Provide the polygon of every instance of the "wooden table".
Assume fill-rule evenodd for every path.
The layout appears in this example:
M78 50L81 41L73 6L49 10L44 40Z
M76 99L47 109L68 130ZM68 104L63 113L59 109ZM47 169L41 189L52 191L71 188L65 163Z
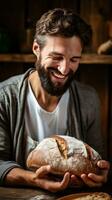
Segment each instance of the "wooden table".
M0 187L0 200L22 200L20 199L25 200L55 200L60 197L70 194L82 192L97 192L95 191L101 192L105 192L111 195L112 195L112 187L111 185L107 185L103 187L98 189L99 188L95 189L82 189L84 190L78 189L71 189L67 190L57 193L49 193L49 192L36 188L38 189L30 188L18 188Z

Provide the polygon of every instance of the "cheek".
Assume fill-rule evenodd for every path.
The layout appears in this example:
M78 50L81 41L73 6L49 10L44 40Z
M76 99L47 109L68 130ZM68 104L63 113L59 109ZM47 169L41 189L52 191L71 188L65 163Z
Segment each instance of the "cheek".
M43 59L45 60L41 61L41 65L45 67L45 68L52 67L56 67L57 65L57 63L52 61L51 59Z
M79 66L79 62L78 62L74 64L71 68L72 71L75 72L76 72Z

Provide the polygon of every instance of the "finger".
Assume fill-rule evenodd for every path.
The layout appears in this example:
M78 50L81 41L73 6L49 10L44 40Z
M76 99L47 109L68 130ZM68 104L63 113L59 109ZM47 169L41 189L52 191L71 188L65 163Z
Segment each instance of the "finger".
M99 168L109 170L110 168L110 163L107 161L103 160L99 160L97 163L97 164Z
M100 160L100 162L99 160L97 164L98 166L101 170L101 173L103 177L103 182L106 182L107 180L108 175L110 167L110 163L109 162L104 160Z
M38 186L51 192L57 192L57 191L65 189L68 185L69 183L70 178L70 174L68 173L66 173L63 178L61 182L57 181L59 182L51 181L52 180L38 179L37 182Z
M84 185L83 181L78 177L74 175L71 175L71 186L76 187L80 187Z
M71 174L71 179L76 180L79 178L77 176L73 174L72 176Z
M70 179L70 173L66 172L60 184L61 189L65 189L69 183Z
M92 187L101 187L102 185L102 183L100 182L93 181L93 179L92 179L85 174L82 174L81 177L83 181L87 186Z
M104 179L104 175L97 175L93 173L89 173L88 176L91 180L97 183L103 183Z
M51 166L49 165L45 165L47 166L43 166L36 170L36 174L38 178L41 178L45 176L46 175L51 172Z
M47 185L47 189L52 192L56 192L62 190L63 190L68 186L70 179L70 174L68 173L66 173L63 178L61 182L50 182L49 184L49 188Z
M88 176L89 178L96 182L97 182L101 183L99 182L104 183L107 181L108 175L108 170L102 170L100 175L92 174L94 173L89 173Z

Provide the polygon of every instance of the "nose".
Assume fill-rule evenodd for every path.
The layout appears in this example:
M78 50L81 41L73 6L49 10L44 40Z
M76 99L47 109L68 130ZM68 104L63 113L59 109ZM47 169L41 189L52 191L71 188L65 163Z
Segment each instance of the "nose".
M62 75L67 75L69 73L70 69L70 63L68 61L64 60L62 61L61 61L58 67L58 69Z

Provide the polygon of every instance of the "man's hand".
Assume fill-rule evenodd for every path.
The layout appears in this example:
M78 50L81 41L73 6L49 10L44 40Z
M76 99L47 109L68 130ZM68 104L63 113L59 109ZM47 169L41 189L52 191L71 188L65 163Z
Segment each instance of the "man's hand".
M63 180L57 181L56 181L50 178L52 177L49 177L49 174L52 173L52 170L50 166L49 165L47 166L43 166L38 169L37 170L34 177L35 185L39 186L39 187L47 190L52 192L56 192L61 190L65 190L63 189L67 188L68 185L70 180L70 175L67 171L65 174L62 179Z
M46 190L53 192L58 192L56 191L64 190L68 186L70 179L70 174L68 172L60 179L55 179L55 176L53 175L51 176L52 171L51 167L47 165L47 166L40 167L40 168L36 170L36 172L26 170L19 168L14 168L9 171L6 176L4 181L5 185L12 186L19 185L24 186L28 186L39 187Z
M89 175L83 174L82 173L81 178L85 184L86 185L90 187L101 187L103 184L107 182L107 178L110 166L109 162L104 160L99 160L97 164L98 166L101 170L101 175L97 175L92 173L87 174Z

